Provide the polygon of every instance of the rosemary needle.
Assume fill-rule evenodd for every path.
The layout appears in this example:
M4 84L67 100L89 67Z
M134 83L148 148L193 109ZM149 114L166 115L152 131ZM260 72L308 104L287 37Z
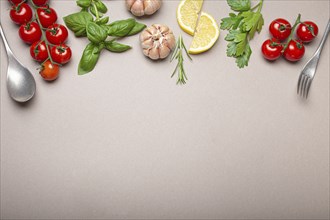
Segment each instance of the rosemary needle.
M174 59L178 60L178 62L174 71L171 77L173 77L177 71L178 73L178 77L177 84L185 84L188 79L185 72L183 64L184 60L183 55L183 50L191 61L192 59L188 53L186 48L184 44L182 36L180 35L177 41L176 46L170 60L171 63Z

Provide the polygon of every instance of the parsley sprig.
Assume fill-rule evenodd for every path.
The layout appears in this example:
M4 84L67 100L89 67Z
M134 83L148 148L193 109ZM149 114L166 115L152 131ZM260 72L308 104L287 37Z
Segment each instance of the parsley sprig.
M239 68L243 68L248 65L249 60L252 52L249 42L254 36L257 31L259 34L264 24L264 20L261 11L263 3L263 0L261 0L258 4L251 8L251 0L227 0L228 4L233 11L238 12L237 14L233 13L229 13L229 17L222 18L220 28L223 30L227 30L230 32L226 35L225 40L229 42L227 46L227 56L236 58L236 63Z

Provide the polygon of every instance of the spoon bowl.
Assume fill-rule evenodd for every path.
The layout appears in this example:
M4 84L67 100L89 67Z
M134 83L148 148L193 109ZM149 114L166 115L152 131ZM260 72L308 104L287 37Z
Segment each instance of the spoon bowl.
M9 46L0 23L0 34L3 40L6 50L8 58L7 82L7 89L10 97L14 100L18 102L26 102L30 100L34 96L36 89L36 85L35 80L33 76L30 71L19 62L12 52Z

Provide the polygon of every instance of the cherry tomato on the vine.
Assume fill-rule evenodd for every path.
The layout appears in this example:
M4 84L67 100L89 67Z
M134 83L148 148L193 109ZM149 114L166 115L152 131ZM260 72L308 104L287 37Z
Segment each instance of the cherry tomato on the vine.
M30 53L33 59L40 63L45 61L48 57L48 54L45 42L43 41L37 41L31 45L30 49Z
M263 43L261 48L263 56L265 59L270 60L272 61L277 59L281 56L283 48L282 44L277 40L274 37L273 39L269 39L267 40Z
M21 25L27 22L31 21L33 15L31 7L28 4L24 3L18 3L20 4L13 5L10 11L10 16L13 22L19 25Z
M18 4L24 1L22 0L7 0L13 4Z
M32 0L33 3L37 6L45 6L48 2L48 0Z
M269 30L273 37L281 41L283 41L289 37L292 28L290 23L286 20L281 18L278 18L271 22L271 23L269 27Z
M57 78L59 74L59 66L57 64L53 64L50 60L47 60L42 66L40 72L39 72L41 76L42 76L44 80L48 81L52 81L56 79L58 79Z
M37 14L41 24L44 28L46 28L53 24L57 21L57 15L56 11L52 8L48 7L39 7L37 10Z
M303 44L300 40L292 40L288 43L287 47L283 53L283 56L289 61L294 62L298 61L303 57L305 52L305 48Z
M39 25L35 22L31 22L24 24L20 26L19 30L19 34L20 38L26 43L29 44L35 43L33 42L39 41L42 35L41 29L40 29Z
M49 26L46 31L46 37L48 41L52 44L56 44L55 45L63 43L67 40L68 35L68 31L66 27L60 24L54 24L50 26Z
M310 21L305 21L298 25L296 33L298 37L298 38L304 42L311 42L318 34L318 27L314 22Z
M54 46L52 47L51 52L51 56L54 62L61 64L65 64L69 62L71 58L72 54L70 47L64 44L59 44L61 45Z

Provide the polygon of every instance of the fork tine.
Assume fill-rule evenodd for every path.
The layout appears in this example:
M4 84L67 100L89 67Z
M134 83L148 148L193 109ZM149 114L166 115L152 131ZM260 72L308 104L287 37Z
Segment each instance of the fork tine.
M309 92L311 84L312 84L312 80L311 78L308 82L307 87L307 89L305 97L307 100Z
M306 90L307 84L309 80L309 77L305 75L305 80L303 85L302 96L303 97L305 97L305 95L307 91Z
M303 92L303 88L304 82L306 78L305 79L305 75L303 75L300 83L299 94L301 96Z
M302 85L300 85L302 78L303 74L301 73L299 77L298 83L297 86L297 94L299 94L300 86Z

